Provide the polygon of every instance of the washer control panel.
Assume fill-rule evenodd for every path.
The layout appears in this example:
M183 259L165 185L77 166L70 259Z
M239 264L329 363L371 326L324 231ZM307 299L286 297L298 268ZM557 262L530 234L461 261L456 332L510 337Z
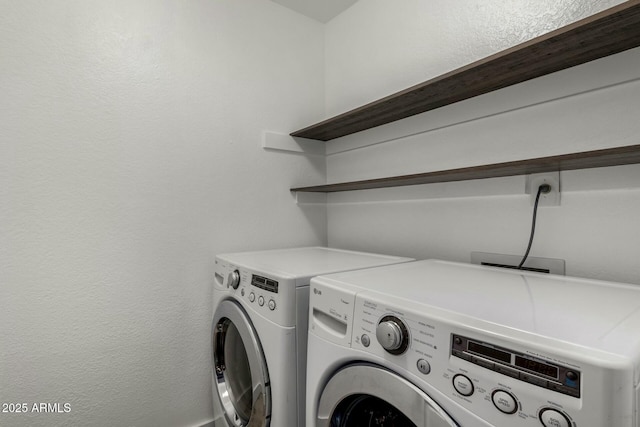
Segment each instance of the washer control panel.
M586 369L574 360L569 360L534 349L519 347L509 343L508 337L490 339L481 331L450 322L440 316L437 309L427 314L424 310L395 306L383 298L355 295L350 345L384 360L409 372L415 382L452 414L456 411L446 404L461 408L493 425L503 425L529 427L588 427L592 425L578 418L585 406L583 393ZM602 405L602 399L598 399L597 405ZM607 417L601 413L598 417Z
M371 363L385 368L419 388L462 426L557 427L640 427L640 291L637 286L497 269L433 260L428 260L375 269L317 277L311 280L309 334L342 348L327 360L329 370L342 363Z
M527 354L485 342L454 334L451 341L451 354L455 356L480 366L540 387L545 388L575 397L580 398L581 373L576 369L536 358Z
M279 284L277 280L261 276L256 274L252 274L251 281L251 285L260 289L265 290L272 293L278 293L278 288Z

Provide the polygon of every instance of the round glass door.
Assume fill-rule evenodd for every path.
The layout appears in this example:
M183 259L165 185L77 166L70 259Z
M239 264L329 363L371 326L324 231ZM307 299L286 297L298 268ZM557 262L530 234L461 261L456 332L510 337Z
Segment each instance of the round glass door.
M389 370L369 364L354 364L341 369L330 378L322 392L317 408L316 421L317 427L459 427L457 423L425 393L410 382Z
M341 402L332 414L330 425L332 427L364 426L377 427L417 427L409 418L392 405L385 401L376 397L369 395L353 395Z
M270 414L270 394L268 373L262 349L252 324L240 306L232 301L223 301L218 307L214 316L213 325L213 358L214 380L214 394L217 394L229 425L238 427L251 426L268 426Z

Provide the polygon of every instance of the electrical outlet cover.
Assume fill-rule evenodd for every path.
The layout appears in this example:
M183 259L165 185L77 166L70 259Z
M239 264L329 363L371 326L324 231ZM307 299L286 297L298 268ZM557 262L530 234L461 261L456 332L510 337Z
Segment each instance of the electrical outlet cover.
M471 252L471 263L474 264L494 266L510 266L514 268L518 266L523 256L524 255L513 255L492 253L480 252ZM559 259L536 257L528 257L524 265L525 268L532 269L536 269L542 272L546 272L559 275L565 275L565 260Z
M538 207L551 206L560 206L560 172L550 172L545 173L531 174L526 176L525 191L526 194L530 194L531 205L534 205L538 189L540 185L547 184L551 186L551 191L548 193L542 193L540 196Z

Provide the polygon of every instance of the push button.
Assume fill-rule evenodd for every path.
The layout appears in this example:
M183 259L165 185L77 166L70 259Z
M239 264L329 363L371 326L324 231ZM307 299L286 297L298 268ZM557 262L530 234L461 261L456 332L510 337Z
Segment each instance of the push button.
M554 409L548 408L542 410L540 414L540 420L545 427L570 427L570 424L567 418L560 412Z
M548 385L548 381L538 377L524 373L520 373L520 379L526 382L539 386L544 387L546 388Z
M491 361L476 357L472 357L472 363L479 365L488 369L492 369L492 371L495 367L495 363L491 362Z
M496 364L495 367L495 371L514 378L519 378L519 372L516 370L512 368L498 364Z
M258 301L259 306L263 306L265 302L263 296L259 296Z
M420 372L425 375L429 374L431 369L430 365L428 361L424 359L419 359L417 362L417 367L419 371Z
M256 298L255 295L255 293L251 292L249 295L249 300L250 302L254 302Z
M458 357L464 360L468 361L472 361L472 357L473 358L470 354L457 350L453 350L452 353L453 355Z
M470 379L464 375L460 374L453 377L453 386L457 392L464 396L470 396L474 393L474 388L472 383Z
M276 304L274 300L272 299L270 299L268 303L268 305L269 309L273 311L274 309L275 311L276 305Z
M370 343L370 339L368 335L366 334L362 334L361 338L361 342L364 347L369 347Z
M513 414L517 411L518 407L517 402L514 396L507 392L503 390L496 390L492 395L492 399L493 403L497 409L506 414Z

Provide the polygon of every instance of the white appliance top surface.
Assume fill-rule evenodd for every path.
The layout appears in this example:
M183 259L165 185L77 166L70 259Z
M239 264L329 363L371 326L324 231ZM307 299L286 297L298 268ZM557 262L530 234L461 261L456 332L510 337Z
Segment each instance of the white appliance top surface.
M362 288L358 293L364 295L370 292L388 296L390 305L396 301L403 300L424 304L503 326L575 344L617 352L638 352L640 345L640 286L486 267L474 265L433 260L428 260L377 268L372 270L349 272L319 277L318 281L327 280L339 286Z
M306 278L324 274L386 265L412 261L413 259L407 258L320 247L296 248L224 254L218 255L218 258L229 263L277 275L287 278Z

